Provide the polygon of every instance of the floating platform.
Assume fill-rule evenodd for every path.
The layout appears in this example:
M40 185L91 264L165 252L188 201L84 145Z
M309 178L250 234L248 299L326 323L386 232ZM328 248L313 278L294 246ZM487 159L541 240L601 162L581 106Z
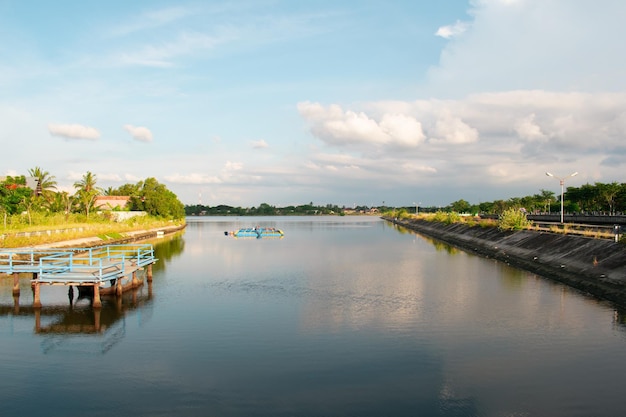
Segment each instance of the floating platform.
M270 227L254 227L250 228L242 228L236 231L229 232L225 232L225 235L230 235L236 237L252 237L256 238L269 237L283 237L285 233L281 230L276 228Z

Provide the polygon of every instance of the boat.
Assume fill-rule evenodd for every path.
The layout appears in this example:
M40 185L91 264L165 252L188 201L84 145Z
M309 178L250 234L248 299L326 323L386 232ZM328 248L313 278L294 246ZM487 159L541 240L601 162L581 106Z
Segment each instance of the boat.
M281 237L285 235L282 230L271 227L253 227L251 228L242 228L236 231L230 232L225 232L225 235L231 235L235 237L253 237L257 238L266 237Z

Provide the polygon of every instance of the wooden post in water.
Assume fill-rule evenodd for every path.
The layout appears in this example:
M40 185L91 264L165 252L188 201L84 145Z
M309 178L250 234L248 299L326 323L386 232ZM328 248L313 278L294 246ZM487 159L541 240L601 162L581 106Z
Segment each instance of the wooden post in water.
M94 312L94 323L95 331L99 333L101 329L101 322L100 318L101 314L101 310L99 309L95 309Z
M40 309L36 309L34 312L35 316L35 329L38 334L41 330L41 311Z
M137 278L137 273L138 272L134 271L132 273L132 287L135 288L139 286L140 284Z
M119 277L117 280L116 285L116 295L119 297L121 297L123 293L122 278L123 277Z
M148 264L150 265L147 265L147 271L146 275L147 279L147 282L152 282L153 274L152 268L152 264Z
M34 285L34 294L33 307L36 308L41 308L42 306L40 299L40 283L33 281Z
M20 292L19 283L19 277L18 273L13 273L13 287L12 294L15 295L19 296Z
M92 303L93 308L101 308L102 304L100 296L100 290L99 283L95 283L93 286L94 288L93 305Z

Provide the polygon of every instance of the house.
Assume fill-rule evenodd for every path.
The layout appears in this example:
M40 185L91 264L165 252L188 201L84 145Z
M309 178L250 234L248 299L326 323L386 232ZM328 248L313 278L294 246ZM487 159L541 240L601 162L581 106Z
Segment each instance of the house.
M130 196L97 196L94 203L94 208L101 210L125 210L130 199Z

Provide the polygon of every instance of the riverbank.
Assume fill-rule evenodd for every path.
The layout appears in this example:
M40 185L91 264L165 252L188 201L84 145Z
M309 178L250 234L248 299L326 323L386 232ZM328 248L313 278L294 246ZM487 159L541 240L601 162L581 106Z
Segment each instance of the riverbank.
M14 250L21 250L23 249L34 250L73 248L90 248L104 245L123 244L150 239L159 237L177 232L185 228L187 224L166 226L148 229L125 232L123 237L115 239L108 239L96 236L73 239L42 244L19 248L11 248Z
M510 265L568 285L593 296L613 302L626 307L626 246L611 240L599 239L540 231L527 230L515 231L502 231L495 227L468 226L462 223L448 224L417 219L396 220L391 218L383 219L475 254L500 261Z

